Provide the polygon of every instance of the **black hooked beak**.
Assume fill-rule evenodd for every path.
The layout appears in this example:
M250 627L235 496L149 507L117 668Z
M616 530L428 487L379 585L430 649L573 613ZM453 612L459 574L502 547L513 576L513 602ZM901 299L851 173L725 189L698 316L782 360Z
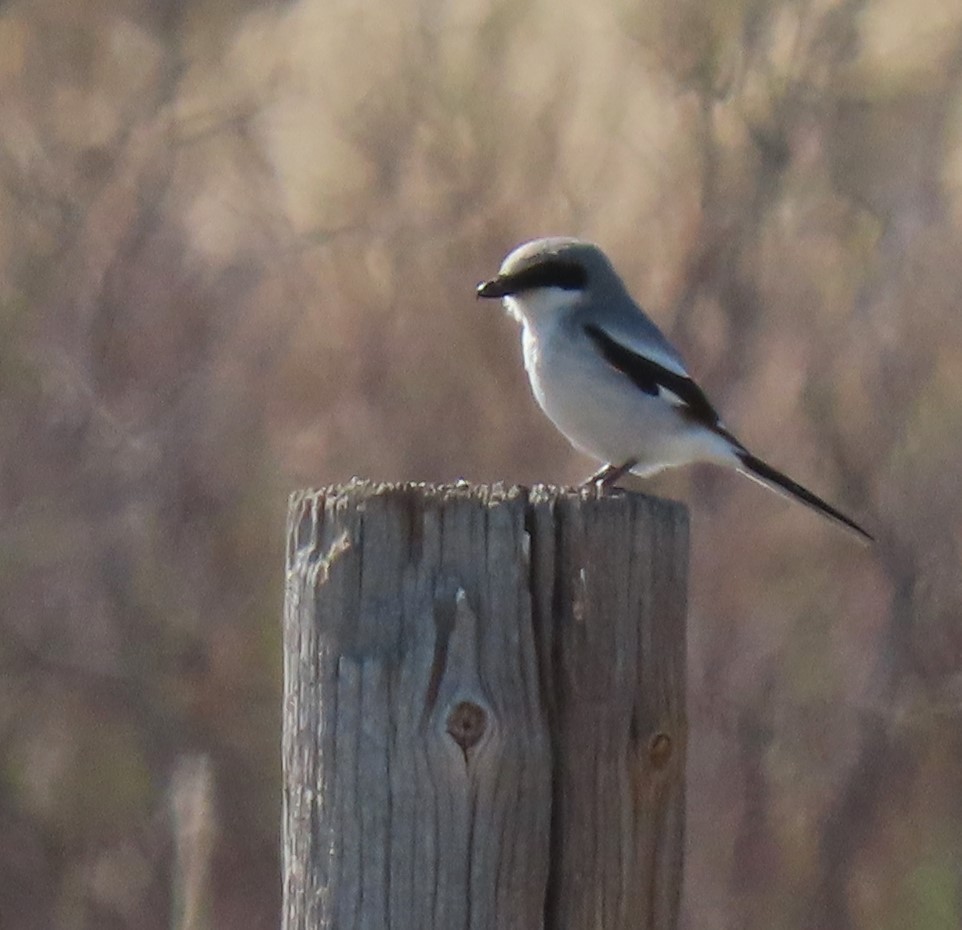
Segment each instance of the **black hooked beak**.
M510 294L511 290L510 285L507 279L501 276L498 276L487 281L480 283L477 287L475 296L479 299L492 299L501 298Z

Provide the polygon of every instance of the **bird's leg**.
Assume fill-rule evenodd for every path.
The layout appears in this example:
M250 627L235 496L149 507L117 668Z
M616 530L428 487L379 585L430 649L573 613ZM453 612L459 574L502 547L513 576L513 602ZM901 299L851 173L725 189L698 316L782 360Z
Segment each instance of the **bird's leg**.
M599 490L605 490L611 487L622 477L637 465L637 460L630 460L620 465L615 465L610 462L584 482L585 486L596 485Z
M599 486L603 489L607 489L611 487L633 468L637 465L637 459L631 459L618 466L611 466L611 470L601 477L598 482Z
M594 485L604 480L608 474L615 470L616 466L610 463L608 463L581 483L583 487Z

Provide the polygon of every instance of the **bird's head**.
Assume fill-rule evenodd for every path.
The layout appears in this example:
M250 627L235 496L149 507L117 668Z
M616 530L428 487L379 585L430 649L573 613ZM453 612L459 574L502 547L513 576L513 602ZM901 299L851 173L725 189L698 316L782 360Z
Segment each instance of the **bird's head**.
M589 293L603 291L614 282L620 282L604 253L592 243L572 238L544 238L530 241L514 249L504 260L496 277L477 285L476 297L488 299L501 298L510 312L521 321L533 322L537 319L576 305Z

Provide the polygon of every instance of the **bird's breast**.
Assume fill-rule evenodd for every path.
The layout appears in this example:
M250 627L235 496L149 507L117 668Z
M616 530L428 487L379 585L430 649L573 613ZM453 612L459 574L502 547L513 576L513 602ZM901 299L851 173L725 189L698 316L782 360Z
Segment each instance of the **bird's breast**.
M586 340L579 341L576 334L567 333L559 327L536 328L525 325L522 341L525 366L535 398L541 408L567 438L584 451L602 458L612 433L625 434L623 402L624 396L620 391L613 371L592 352Z
M535 397L542 409L557 423L554 411L570 392L575 378L573 367L565 356L556 334L551 331L539 332L527 324L523 330L522 344L525 368Z

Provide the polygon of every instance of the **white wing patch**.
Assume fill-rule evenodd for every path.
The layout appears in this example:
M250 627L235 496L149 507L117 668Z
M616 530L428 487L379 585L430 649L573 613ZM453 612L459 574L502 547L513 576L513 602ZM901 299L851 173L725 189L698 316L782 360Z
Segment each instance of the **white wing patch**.
M658 396L674 406L679 407L687 407L686 402L675 393L669 389L662 385L658 385Z

